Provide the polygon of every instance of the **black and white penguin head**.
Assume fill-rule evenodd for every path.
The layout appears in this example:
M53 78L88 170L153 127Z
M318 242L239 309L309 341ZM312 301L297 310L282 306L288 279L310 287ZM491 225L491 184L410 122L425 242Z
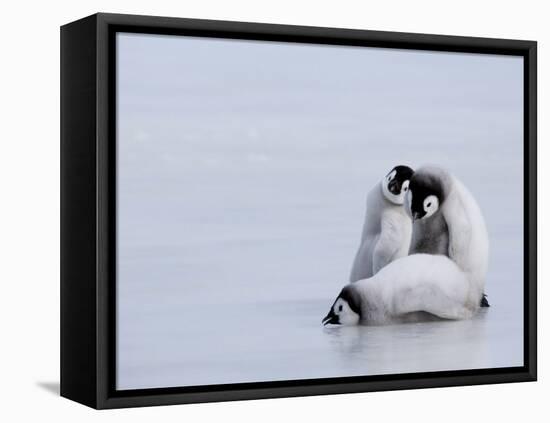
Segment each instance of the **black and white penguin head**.
M361 316L361 309L360 302L361 300L359 294L353 285L348 285L342 289L342 290L331 307L328 314L323 318L322 323L325 325L329 324L340 325L356 325L359 323Z
M436 175L421 172L417 172L413 176L410 181L407 197L408 206L413 220L426 219L435 214L439 209L445 198L445 191L441 179Z
M409 188L410 180L414 172L410 167L400 165L393 168L384 178L381 183L384 196L386 199L395 204L400 205L404 204L406 194Z

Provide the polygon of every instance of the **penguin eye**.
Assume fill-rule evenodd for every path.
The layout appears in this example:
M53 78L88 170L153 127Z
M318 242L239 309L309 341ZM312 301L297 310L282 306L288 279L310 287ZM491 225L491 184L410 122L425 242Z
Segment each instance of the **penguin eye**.
M343 306L341 305L339 305L338 311L341 312L343 310Z
M404 191L407 191L408 189L408 187L406 187L405 186Z
M428 195L424 200L424 211L428 213L428 215L430 215L434 213L438 210L439 205L439 201L436 195Z

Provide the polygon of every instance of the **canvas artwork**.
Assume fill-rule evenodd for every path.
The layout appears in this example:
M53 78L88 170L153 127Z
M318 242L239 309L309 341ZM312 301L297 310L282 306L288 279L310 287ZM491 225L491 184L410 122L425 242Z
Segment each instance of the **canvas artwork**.
M126 390L478 369L515 367L524 365L524 62L522 56L230 39L117 32L116 41L116 390Z

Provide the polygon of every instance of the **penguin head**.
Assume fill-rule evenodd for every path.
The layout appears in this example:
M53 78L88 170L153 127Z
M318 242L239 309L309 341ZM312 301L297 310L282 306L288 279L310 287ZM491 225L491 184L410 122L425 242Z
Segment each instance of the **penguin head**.
M338 325L357 325L359 322L361 317L360 296L356 289L353 285L348 285L343 288L331 307L327 315L322 320L323 325L331 324Z
M381 183L384 196L387 200L395 204L400 205L404 204L406 194L409 188L409 182L414 172L410 167L399 165L391 170L383 179Z
M439 209L444 200L444 191L442 181L435 175L416 172L410 180L409 191L407 195L408 206L413 220L426 219L435 214Z

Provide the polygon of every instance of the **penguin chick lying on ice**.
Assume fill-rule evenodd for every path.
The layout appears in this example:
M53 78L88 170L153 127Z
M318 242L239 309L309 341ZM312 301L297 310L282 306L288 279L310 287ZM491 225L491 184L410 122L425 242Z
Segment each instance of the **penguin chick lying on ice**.
M439 319L469 319L479 307L479 299L471 296L471 283L466 272L462 271L454 261L443 255L415 254L395 260L370 278L346 285L339 294L327 314L322 321L323 325L332 324L348 325L367 324L381 324Z

